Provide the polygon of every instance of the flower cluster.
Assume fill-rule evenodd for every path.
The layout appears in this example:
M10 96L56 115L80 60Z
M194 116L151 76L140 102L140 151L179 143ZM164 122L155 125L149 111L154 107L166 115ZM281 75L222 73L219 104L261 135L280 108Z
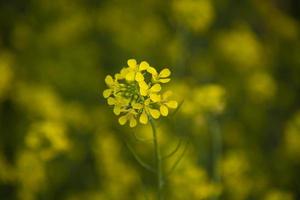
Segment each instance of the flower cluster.
M119 123L123 125L129 122L130 127L134 127L137 125L138 121L143 124L147 124L150 118L157 119L161 116L167 116L169 112L169 108L173 109L177 108L178 104L175 100L169 100L172 91L169 91L162 93L162 89L161 85L170 81L170 77L171 73L169 69L165 68L158 73L156 69L148 64L146 61L142 61L139 65L135 59L129 59L127 62L128 66L123 68L120 72L114 75L114 77L107 75L105 79L108 89L104 90L103 93L104 98L106 98L109 105L114 106L113 112L119 117Z

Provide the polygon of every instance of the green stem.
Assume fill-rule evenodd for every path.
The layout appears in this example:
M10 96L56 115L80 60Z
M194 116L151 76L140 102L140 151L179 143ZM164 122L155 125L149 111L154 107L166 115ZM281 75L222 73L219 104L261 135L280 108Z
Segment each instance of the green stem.
M161 158L159 146L158 142L157 133L156 129L155 124L152 118L150 118L150 122L152 129L153 134L154 152L156 166L157 176L157 199L159 200L163 200L162 192L163 186L162 168Z

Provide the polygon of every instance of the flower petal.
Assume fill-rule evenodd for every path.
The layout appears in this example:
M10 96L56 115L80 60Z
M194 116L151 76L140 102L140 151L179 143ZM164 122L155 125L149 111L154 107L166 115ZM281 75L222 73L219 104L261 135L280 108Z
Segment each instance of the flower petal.
M118 116L119 114L120 116L121 111L121 107L119 106L115 106L113 110L114 114Z
M128 81L134 81L135 77L135 73L136 72L132 71L128 73L127 72L126 79Z
M105 79L105 83L109 86L112 86L114 83L114 81L112 77L113 76L107 75Z
M155 68L149 66L147 69L147 73L148 72L154 76L157 76L157 72Z
M139 66L139 71L147 70L149 66L149 65L146 61L142 61Z
M118 122L122 125L126 124L126 123L128 119L127 115L123 115L125 116L121 116L118 121L120 121Z
M170 81L172 79L168 78L163 78L165 79L159 79L159 82L164 83L166 83Z
M160 106L160 111L163 116L167 116L168 114L168 110L167 106L163 105Z
M139 118L140 123L145 124L149 123L148 122L148 117L145 111L144 110L140 116L140 120Z
M173 109L177 108L178 104L176 101L169 101L165 103L169 108L173 108Z
M112 94L113 90L111 89L107 89L103 91L103 94L104 98L107 98Z
M129 59L127 62L127 63L129 67L134 69L135 67L136 69L137 61L134 59Z
M172 91L168 90L169 91L164 92L162 96L162 98L164 101L168 99L168 98L172 96Z
M158 119L160 116L160 112L158 110L149 108L148 107L150 115L155 119Z
M116 103L116 99L115 99L111 97L110 96L107 100L108 105L115 105Z
M122 73L118 73L114 75L115 79L118 80L122 80L120 79L125 78L120 74Z
M160 95L153 93L150 94L150 99L154 102L159 102L161 100Z
M160 79L161 78L165 78L170 76L171 75L171 71L167 68L163 69L159 74Z
M140 81L142 82L137 82L139 83L140 91L140 92L142 96L146 96L148 92L148 86L145 81Z
M133 70L129 68L125 68L125 67L121 69L120 74L120 79L124 79L129 72Z
M161 85L159 84L154 84L150 89L151 92L159 92L161 89Z
M137 120L133 117L135 116L131 116L130 119L130 127L135 127L137 124Z
M137 72L135 78L136 81L139 82L144 81L144 77L141 72Z

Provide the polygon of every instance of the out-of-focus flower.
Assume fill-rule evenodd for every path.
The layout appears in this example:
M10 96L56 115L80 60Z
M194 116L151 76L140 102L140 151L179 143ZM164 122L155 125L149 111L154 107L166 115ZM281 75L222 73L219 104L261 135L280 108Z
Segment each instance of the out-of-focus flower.
M209 199L213 197L219 196L221 194L222 190L221 186L212 182L204 169L194 163L195 161L189 160L179 168L177 173L170 178L170 183L173 189L171 194L173 199L195 199L204 200ZM180 189L184 187L184 190Z
M264 198L264 200L292 200L294 199L292 194L290 192L277 190L272 190L268 192L267 193Z
M3 54L4 55L0 55L0 101L5 95L5 94L11 85L11 81L13 77L13 73L12 69L10 65L11 65L11 60L9 55Z
M46 172L44 163L37 155L30 151L24 151L19 155L18 156L16 172L18 176L18 180L20 185L20 189L18 191L18 195L19 199L35 199L35 195L45 186L46 176Z
M119 199L121 195L128 196L132 195L132 189L137 188L139 183L139 175L137 171L130 165L124 161L124 157L122 153L122 146L117 138L115 138L112 132L105 130L101 130L101 134L98 134L93 144L93 148L95 155L97 169L99 173L103 174L102 179L105 183L102 190L96 192L101 192L103 196L103 199Z
M46 121L44 122L40 122L34 123L30 129L28 134L25 139L26 144L30 149L35 150L39 153L40 157L45 160L48 160L52 158L56 155L65 152L69 149L70 145L68 138L66 136L66 132L64 124L57 122Z
M175 0L177 1L173 1L172 7L173 7L175 17L178 22L184 26L185 26L191 29L196 32L203 32L207 30L210 26L212 23L214 19L214 11L212 3L210 0L203 0L199 1L191 0Z
M250 193L253 186L253 180L249 177L250 167L249 163L244 153L240 152L229 152L224 158L221 164L221 166L225 190L228 191L229 199L245 199L249 194Z
M262 102L270 99L275 95L276 89L275 81L273 79L268 73L260 72L252 75L248 77L247 85L250 97L255 101L262 101Z
M171 93L169 92L162 93L162 84L169 82L170 80L171 71L166 68L159 72L145 61L138 64L135 59L130 59L127 61L128 67L123 68L119 73L115 74L114 79L111 75L106 76L105 81L109 89L104 90L103 95L109 105L114 106L114 112L117 116L121 115L118 122L123 125L129 122L130 127L135 127L138 121L143 124L147 124L150 117L151 118L157 119L161 116L167 116L169 112L168 108L177 109L177 102L169 99Z
M255 68L260 67L264 64L266 57L264 54L263 46L261 44L254 33L246 26L240 26L234 30L229 31L221 33L217 36L216 41L216 48L220 53L220 57L221 57L241 71Z
M284 145L287 152L290 157L296 159L294 160L299 160L300 152L300 111L298 111L295 115L288 123L285 130L284 140L285 144Z
M194 93L195 97L195 101L198 106L201 110L205 112L220 113L224 110L225 106L225 89L218 85L213 84L205 86L195 89Z

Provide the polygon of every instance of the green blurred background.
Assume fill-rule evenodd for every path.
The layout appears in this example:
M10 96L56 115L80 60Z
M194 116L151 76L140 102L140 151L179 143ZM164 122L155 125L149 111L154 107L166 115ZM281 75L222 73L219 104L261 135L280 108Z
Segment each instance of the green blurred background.
M191 141L187 153L174 173L166 179L165 199L184 200L218 199L231 200L300 200L300 33L299 18L300 4L298 0L246 0L242 1L226 0L144 0L140 1L126 0L62 0L58 1L42 0L1 0L0 5L0 199L7 200L19 199L23 200L80 200L121 200L144 199L144 193L152 200L155 192L155 180L152 174L146 171L137 164L123 142L124 138L129 141L143 158L153 164L151 143L138 142L134 137L134 132L138 137L151 138L150 127L141 125L133 130L119 125L116 118L101 94L105 88L104 77L120 70L129 58L135 58L139 61L145 60L159 69L169 67L172 72L172 81L168 85L174 92L176 100L184 102L177 114L159 122L160 142L164 153L171 151L179 140L189 137ZM173 160L165 161L165 171L169 168Z

